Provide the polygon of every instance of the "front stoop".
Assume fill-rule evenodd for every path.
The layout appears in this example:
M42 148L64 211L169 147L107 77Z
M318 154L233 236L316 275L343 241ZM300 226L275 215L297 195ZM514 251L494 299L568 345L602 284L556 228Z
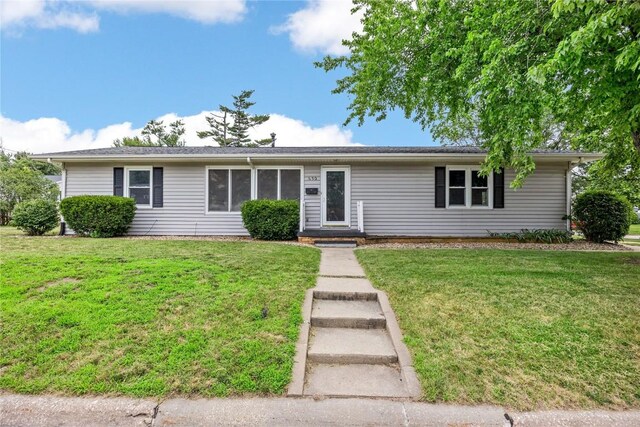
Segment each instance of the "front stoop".
M410 356L402 340L395 316L392 312L385 294L374 289L359 265L351 249L323 249L320 273L316 287L307 294L303 312L304 320L297 348L293 379L288 391L289 396L363 397L418 398L422 392L411 363Z
M352 248L365 243L366 233L348 228L341 228L307 229L298 233L297 234L299 243L313 244L318 247L331 248L335 247L336 248L343 247Z

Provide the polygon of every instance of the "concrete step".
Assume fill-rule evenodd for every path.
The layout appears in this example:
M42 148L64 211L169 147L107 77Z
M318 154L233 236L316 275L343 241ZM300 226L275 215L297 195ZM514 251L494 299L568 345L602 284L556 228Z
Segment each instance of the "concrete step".
M317 280L316 288L314 290L314 296L318 299L323 299L352 300L357 299L372 300L377 299L376 291L368 280L364 278L344 277L324 277L320 276Z
M377 293L369 291L347 291L325 290L314 290L313 294L315 299L330 300L334 300L351 301L355 300L372 301L377 301Z
M311 332L311 338L307 356L308 360L319 363L364 364L383 364L396 363L398 358L391 340L385 329L324 328L312 327Z
M333 240L318 240L314 241L314 246L321 248L353 248L357 247L357 241L346 240L342 241L340 240L331 241Z
M343 365L310 363L308 369L304 391L304 395L311 396L323 396L338 397L342 396L359 397L410 397L403 383L399 368L393 365L347 364Z
M348 328L382 328L386 327L386 320L382 312L378 301L362 301L358 300L350 301L326 300L322 299L314 299L312 308L311 319L311 325L319 327Z

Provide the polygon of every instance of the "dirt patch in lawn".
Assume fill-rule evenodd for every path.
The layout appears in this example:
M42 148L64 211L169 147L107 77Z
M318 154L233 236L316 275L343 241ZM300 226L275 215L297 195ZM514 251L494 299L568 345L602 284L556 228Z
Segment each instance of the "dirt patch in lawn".
M52 287L65 284L70 284L79 283L80 281L79 279L71 277L66 277L55 281L48 282L42 286L41 286L37 289L40 291L44 291Z

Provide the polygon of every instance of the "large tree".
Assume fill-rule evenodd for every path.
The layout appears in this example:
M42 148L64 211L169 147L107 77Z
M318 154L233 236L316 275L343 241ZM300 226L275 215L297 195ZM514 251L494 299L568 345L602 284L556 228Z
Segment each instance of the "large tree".
M163 121L150 120L145 126L141 132L142 136L126 137L114 141L114 146L118 147L125 146L161 146L174 147L185 146L186 142L183 138L185 131L184 123L180 120L175 121L169 124L168 127L163 124Z
M535 167L530 150L552 146L604 152L606 156L599 167L599 173L612 177L619 175L636 176L640 161L640 2L628 0L354 0L355 8L364 12L363 30L345 43L351 55L325 58L319 65L327 71L346 68L348 75L338 80L334 93L348 93L352 100L347 121L356 120L361 125L368 116L382 121L390 110L399 109L445 142L471 142L488 149L483 170L488 171L504 166L513 167L518 173L513 185L518 186Z
M196 132L201 139L211 138L220 146L243 147L252 147L263 146L271 143L272 139L268 138L256 140L252 140L249 136L249 130L264 123L270 119L270 115L252 115L247 111L256 103L249 100L255 91L252 90L244 90L238 95L233 95L233 107L228 107L223 105L219 105L219 114L213 113L205 118L210 126L208 130Z

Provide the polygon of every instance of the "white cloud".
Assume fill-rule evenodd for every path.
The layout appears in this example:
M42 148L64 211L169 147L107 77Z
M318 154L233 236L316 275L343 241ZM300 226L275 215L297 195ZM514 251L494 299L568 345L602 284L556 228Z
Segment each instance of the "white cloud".
M108 126L97 131L90 129L79 132L72 131L68 124L64 121L56 118L40 118L22 122L0 116L0 135L4 147L15 151L28 151L33 153L55 151L63 151L79 149L107 147L111 145L114 139L126 136L133 136L137 133L132 127L131 123L127 122Z
M99 9L109 10L120 13L164 13L207 24L211 24L219 22L231 23L241 20L247 10L245 0L90 0L87 3Z
M117 123L97 130L91 129L73 131L65 121L55 118L40 118L21 122L0 116L0 136L4 147L12 150L38 153L109 147L115 139L130 136L140 135L142 128L133 128L130 122ZM268 138L271 132L277 132L277 146L335 146L354 145L352 132L335 124L318 127L312 127L302 121L278 114L272 114L270 120L251 132L253 139ZM185 137L188 146L216 145L212 140L203 140L197 137L196 132L207 128L205 117L210 112L202 112L195 115L180 117L172 113L161 116L157 120L163 120L165 125L178 119L183 119L187 130Z
M0 4L0 29L18 32L28 26L44 29L68 28L83 33L93 32L98 30L99 26L99 19L95 12L80 11L74 10L68 2L54 2L46 0L3 0Z
M363 15L361 10L352 16L351 11L353 5L350 0L308 0L304 8L290 15L285 23L271 29L276 33L288 33L291 41L296 49L307 52L320 52L326 54L340 55L348 53L348 49L342 45L342 39L351 39L352 32L358 32L362 29L361 19Z
M19 32L27 27L32 27L44 29L67 28L83 33L92 32L99 30L99 20L98 11L107 11L124 14L133 13L163 13L206 24L213 24L219 22L229 23L240 21L246 12L246 0L89 0L84 1L74 0L1 0L0 5L0 27L4 30Z

